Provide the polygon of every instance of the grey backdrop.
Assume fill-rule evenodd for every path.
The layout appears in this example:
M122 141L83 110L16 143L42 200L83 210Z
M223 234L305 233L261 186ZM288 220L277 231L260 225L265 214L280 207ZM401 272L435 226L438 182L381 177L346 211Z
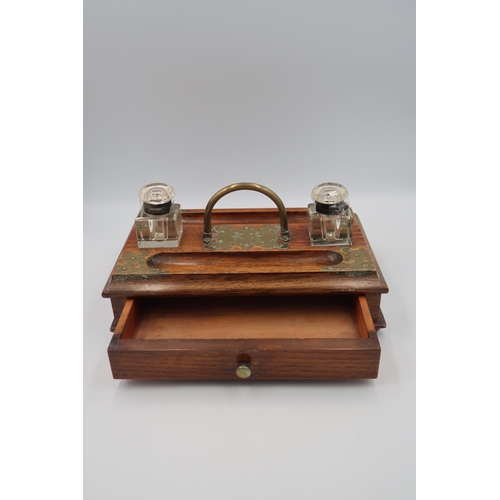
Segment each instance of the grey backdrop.
M394 1L222 1L85 0L84 7L84 298L85 496L89 499L279 498L396 499L414 498L415 290L415 2ZM373 381L318 383L141 383L112 380L105 350L110 339L111 307L99 296L139 208L138 192L142 185L156 181L172 184L183 208L202 208L217 189L234 182L251 181L267 185L279 194L287 207L307 205L313 186L324 181L342 182L349 190L352 207L360 216L391 291L381 302L389 327L380 333L382 356L379 379ZM224 198L217 206L272 206L261 194L238 192Z

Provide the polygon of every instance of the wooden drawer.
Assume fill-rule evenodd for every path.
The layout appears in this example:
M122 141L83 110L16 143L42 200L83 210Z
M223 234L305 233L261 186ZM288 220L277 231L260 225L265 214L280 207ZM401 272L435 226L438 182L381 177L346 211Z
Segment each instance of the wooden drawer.
M127 299L108 350L113 376L118 379L213 380L242 380L236 373L249 375L248 380L263 380L359 378L377 378L381 350L365 295L345 294L309 295L263 295L212 297L208 296L188 297L139 297Z

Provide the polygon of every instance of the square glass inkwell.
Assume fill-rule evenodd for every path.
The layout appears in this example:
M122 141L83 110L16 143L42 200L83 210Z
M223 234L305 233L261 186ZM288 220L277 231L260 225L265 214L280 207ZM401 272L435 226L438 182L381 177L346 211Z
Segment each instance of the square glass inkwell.
M311 195L314 202L308 205L309 219L309 232L311 246L351 245L351 236L353 216L349 203L347 188L340 184L327 182L316 186L313 190Z
M174 198L175 194L173 188L167 184L159 183L145 185L139 192L139 197L142 202L142 206L138 215L135 220L135 225L137 236L138 248L153 248L178 247L182 236L182 218L179 204L174 203Z

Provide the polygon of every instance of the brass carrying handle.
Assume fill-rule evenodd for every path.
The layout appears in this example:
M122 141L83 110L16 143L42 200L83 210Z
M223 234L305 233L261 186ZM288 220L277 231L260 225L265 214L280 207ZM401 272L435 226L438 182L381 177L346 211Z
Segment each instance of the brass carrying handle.
M214 205L224 196L234 191L245 190L257 191L269 197L276 205L279 211L281 230L281 239L284 243L290 241L290 234L288 228L288 221L285 207L278 195L268 188L259 184L246 182L242 183L237 183L229 185L221 189L211 197L206 207L204 215L204 223L203 242L208 245L212 240L211 216Z

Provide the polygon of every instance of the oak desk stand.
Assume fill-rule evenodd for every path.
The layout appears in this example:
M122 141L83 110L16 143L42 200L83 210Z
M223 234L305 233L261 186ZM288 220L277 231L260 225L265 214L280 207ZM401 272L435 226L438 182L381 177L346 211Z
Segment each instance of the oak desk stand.
M113 378L120 379L211 380L240 380L244 378L259 380L362 378L377 378L379 367L380 347L376 331L386 326L380 307L381 295L389 291L357 216L354 216L351 247L312 247L308 235L308 214L306 208L287 209L290 241L284 242L273 232L279 219L277 209L214 209L211 220L215 238L211 244L204 243L204 210L182 210L183 232L178 248L138 249L135 228L131 231L103 291L103 297L111 299L114 318L111 329L114 333L108 351Z

